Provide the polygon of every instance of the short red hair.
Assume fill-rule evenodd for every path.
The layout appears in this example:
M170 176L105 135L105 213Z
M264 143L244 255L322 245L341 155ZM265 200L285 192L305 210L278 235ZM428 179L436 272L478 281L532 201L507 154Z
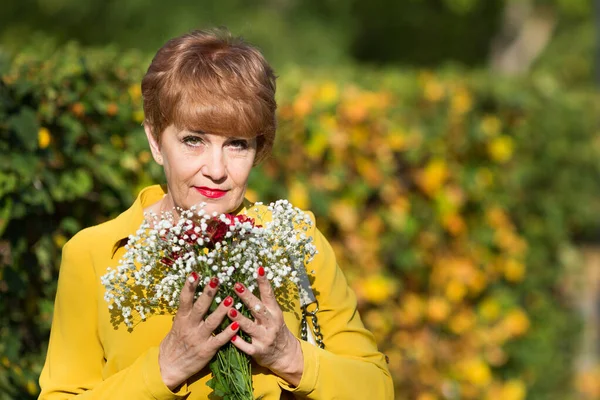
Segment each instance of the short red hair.
M257 138L257 150L255 164L265 158L271 151L275 137L276 125L275 76L272 69L258 49L239 38L234 37L225 29L202 31L198 30L170 40L158 51L142 81L142 93L145 122L158 142L163 131L172 124L181 129L231 136Z

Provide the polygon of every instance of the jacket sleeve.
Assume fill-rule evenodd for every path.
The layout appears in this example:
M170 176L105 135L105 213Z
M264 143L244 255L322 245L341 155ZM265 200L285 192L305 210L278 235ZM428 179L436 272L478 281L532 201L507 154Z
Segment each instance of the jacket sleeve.
M355 294L349 287L345 278L336 261L332 247L321 233L315 229L313 235L318 254L307 267L309 274L314 276L312 287L319 304L318 320L324 338L325 350L300 340L304 358L304 369L302 379L297 387L292 387L280 378L279 383L282 388L293 393L296 397L311 399L394 399L393 382L383 354L378 351L373 335L364 327L357 310L357 303Z
M187 387L181 387L179 393L173 393L163 383L158 362L158 347L151 348L143 354L130 366L104 380L102 372L105 361L103 347L98 334L98 305L96 276L91 259L90 251L93 241L83 230L64 246L60 270L49 344L46 360L40 378L41 393L39 399L66 399L74 397L85 399L109 399L113 398L166 400L184 398Z

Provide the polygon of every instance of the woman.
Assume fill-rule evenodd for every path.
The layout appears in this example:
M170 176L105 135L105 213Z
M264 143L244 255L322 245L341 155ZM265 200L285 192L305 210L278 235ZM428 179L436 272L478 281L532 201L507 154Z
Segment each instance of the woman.
M325 344L324 350L300 340L300 308L282 312L262 269L258 269L259 297L253 295L241 285L236 286L237 295L249 308L264 310L253 319L246 318L232 308L233 299L225 299L213 313L207 313L219 283L216 278L206 285L201 296L194 303L194 293L200 279L192 272L181 293L179 309L175 316L155 316L129 330L111 320L99 278L122 257L128 236L138 229L147 211L160 212L178 207L187 208L204 201L208 212L251 213L244 197L250 169L269 154L275 138L275 75L258 50L223 31L197 31L169 41L157 52L142 82L145 118L144 126L154 160L164 168L168 185L148 187L141 192L131 208L112 221L83 230L72 238L64 247L47 359L40 378L42 400L77 396L98 399L207 399L212 390L205 384L210 377L207 365L219 348L230 341L254 359L253 375L254 395L266 400L293 397L316 399L388 399L393 397L392 382L382 354L378 352L372 335L364 328L356 310L356 300L336 262L332 249L319 231L313 229L312 236L319 253L310 265L315 274L312 287L320 302L318 316ZM227 318L230 327L217 334L212 333ZM238 335L241 329L253 339L247 342Z

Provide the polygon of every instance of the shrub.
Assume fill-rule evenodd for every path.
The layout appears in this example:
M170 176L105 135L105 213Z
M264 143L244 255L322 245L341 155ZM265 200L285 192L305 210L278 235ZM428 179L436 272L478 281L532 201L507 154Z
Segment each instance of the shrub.
M561 286L566 255L577 237L586 237L598 227L593 220L600 210L597 127L598 97L560 88L547 75L519 81L499 80L483 73L463 71L380 71L343 68L320 72L292 69L280 72L279 128L275 154L252 173L248 197L265 201L285 196L298 206L315 210L319 226L334 245L340 263L359 297L362 316L389 357L399 399L475 399L564 398L571 390L571 363L578 336L578 320ZM139 82L149 60L141 54L111 50L85 50L71 44L49 55L30 52L21 54L3 75L0 87L0 289L0 389L6 397L28 398L38 394L37 380L45 355L62 246L77 230L112 218L127 208L141 187L164 180L161 169L152 162L143 133Z

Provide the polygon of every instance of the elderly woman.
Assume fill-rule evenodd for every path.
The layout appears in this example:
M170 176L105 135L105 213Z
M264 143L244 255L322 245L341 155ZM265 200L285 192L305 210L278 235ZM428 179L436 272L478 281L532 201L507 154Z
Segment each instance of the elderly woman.
M256 297L241 285L236 286L237 295L247 304L258 304L266 309L271 318L249 319L236 312L231 301L224 301L210 314L208 310L220 282L214 278L203 290L203 295L193 301L199 279L193 272L182 290L177 315L155 315L130 330L114 324L103 297L105 290L99 280L108 267L114 267L124 253L128 236L138 229L148 211L157 212L204 203L208 212L244 214L251 205L244 197L251 168L271 153L276 127L275 77L271 68L257 49L223 31L196 31L169 41L156 54L142 82L145 118L144 126L154 160L164 168L167 184L145 188L131 207L114 220L80 231L64 247L47 358L40 379L42 399L61 399L76 396L98 399L206 399L210 395L208 363L220 347L230 342L252 357L255 365L252 371L255 397L267 400L284 398L337 399L393 399L393 387L384 356L378 351L372 334L364 328L356 309L356 300L337 264L331 247L318 230L311 231L318 254L310 265L315 275L311 286L319 301L318 321L321 327L325 350L300 339L301 309L282 312L262 271L258 270L260 295ZM230 327L218 333L217 327L228 319ZM246 342L238 333L242 330L252 339Z

